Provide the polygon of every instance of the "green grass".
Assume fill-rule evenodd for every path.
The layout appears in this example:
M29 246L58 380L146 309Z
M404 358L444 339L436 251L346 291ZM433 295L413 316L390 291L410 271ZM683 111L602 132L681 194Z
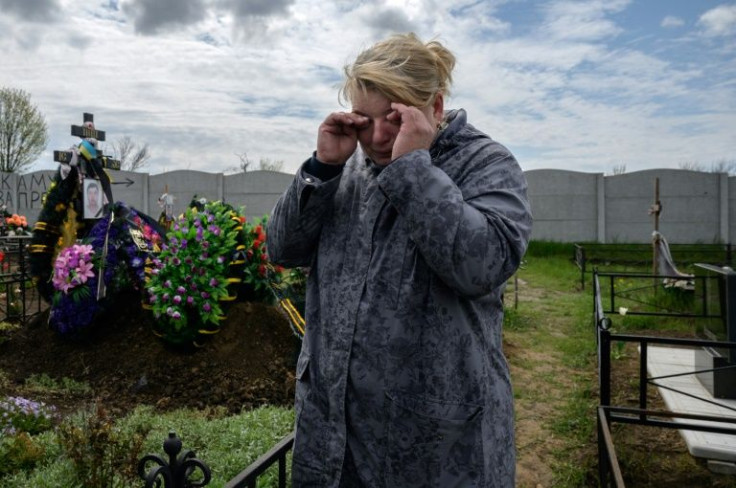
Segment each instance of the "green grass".
M181 438L184 450L193 450L212 470L212 480L207 487L220 488L292 430L293 424L293 410L288 408L264 407L232 416L221 410L198 411L180 410L164 414L157 413L150 407L140 407L113 424L88 412L82 412L66 420L61 428L31 437L34 447L43 453L31 469L17 470L0 478L0 486L7 488L45 487L70 488L83 486L79 466L92 459L102 460L103 464L113 465L117 456L126 456L125 451L112 452L116 446L128 446L138 433L146 432L140 447L140 454L153 453L167 459L162 446L170 431L175 431ZM88 443L72 452L63 446L59 431L73 432ZM116 474L110 485L116 487L141 487L144 481L138 479L124 479L113 469ZM259 479L259 487L277 487L277 472L275 466ZM5 452L0 443L0 461ZM103 437L105 442L96 442Z
M92 390L88 384L65 377L59 380L54 379L44 373L42 374L36 374L32 375L25 380L25 387L30 392L47 392L63 394L68 393L88 393Z

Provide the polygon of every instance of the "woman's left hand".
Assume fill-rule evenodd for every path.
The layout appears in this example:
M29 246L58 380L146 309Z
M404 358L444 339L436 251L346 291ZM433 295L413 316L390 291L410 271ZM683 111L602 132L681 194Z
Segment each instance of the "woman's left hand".
M398 122L400 126L399 132L394 142L392 153L392 161L403 155L415 150L422 149L429 149L436 135L436 129L424 113L418 108L394 102L390 105L393 110L387 117L388 121Z

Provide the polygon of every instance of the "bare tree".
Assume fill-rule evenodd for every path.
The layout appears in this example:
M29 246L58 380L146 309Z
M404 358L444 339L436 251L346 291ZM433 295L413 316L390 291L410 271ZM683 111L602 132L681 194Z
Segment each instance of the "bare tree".
M677 165L681 169L694 171L716 173L725 173L730 175L736 173L736 160L729 160L725 158L712 162L709 167L705 164L693 161L682 162Z
M223 171L226 173L230 172L237 173L241 172L246 173L251 165L251 161L248 157L246 151L240 154L236 153L233 154L239 158L240 162L237 166L232 166L228 167Z
M613 175L618 175L625 174L626 172L626 164L622 164L618 165L613 166Z
M276 171L282 171L284 162L283 160L272 160L269 158L261 158L259 162L259 170Z
M237 154L236 152L236 155L240 160L238 167L243 173L247 172L251 164L251 162L248 157L246 152L241 153L243 154Z
M736 170L736 160L727 160L726 158L716 161L711 164L711 173L720 173L733 174Z
M147 143L140 146L128 135L124 135L112 144L113 149L113 157L121 162L121 169L128 171L136 171L144 167L148 162L151 156Z
M20 89L6 88L0 88L0 172L19 172L31 165L46 147L48 140L47 127L45 119L36 106L30 103L30 94Z
M693 171L704 172L706 167L701 163L693 161L686 161L678 163L678 168L680 169Z

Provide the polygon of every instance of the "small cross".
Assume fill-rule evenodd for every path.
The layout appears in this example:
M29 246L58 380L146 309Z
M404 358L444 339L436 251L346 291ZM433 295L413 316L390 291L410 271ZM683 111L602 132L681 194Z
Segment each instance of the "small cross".
M105 141L105 131L96 130L94 127L94 115L89 113L83 113L83 126L71 125L71 135L79 137L84 139L89 138L93 138L99 141ZM102 167L108 169L119 170L121 166L120 161L100 154L99 160L101 161ZM54 151L54 161L67 164L71 161L73 155L71 151Z
M105 141L105 131L94 130L94 115L89 113L83 113L83 126L71 125L71 135L83 138L94 138L100 141Z

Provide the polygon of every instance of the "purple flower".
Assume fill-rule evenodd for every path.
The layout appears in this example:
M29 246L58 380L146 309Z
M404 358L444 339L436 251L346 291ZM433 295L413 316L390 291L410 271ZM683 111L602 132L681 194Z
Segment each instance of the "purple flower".
M174 304L178 305L180 304L182 300L181 296L177 295L176 294L173 298L173 300Z
M178 286L176 290L178 292L176 293L182 294L186 293L186 289L182 286Z
M215 287L219 284L217 279L215 278L211 278L209 282L209 285L213 287Z
M194 298L192 296L188 296L186 301L188 305L192 305L194 302Z
M210 298L210 294L208 292L204 291L202 292L201 293L201 297L206 300Z
M207 312L211 311L211 305L208 303L204 303L203 308L204 311Z

